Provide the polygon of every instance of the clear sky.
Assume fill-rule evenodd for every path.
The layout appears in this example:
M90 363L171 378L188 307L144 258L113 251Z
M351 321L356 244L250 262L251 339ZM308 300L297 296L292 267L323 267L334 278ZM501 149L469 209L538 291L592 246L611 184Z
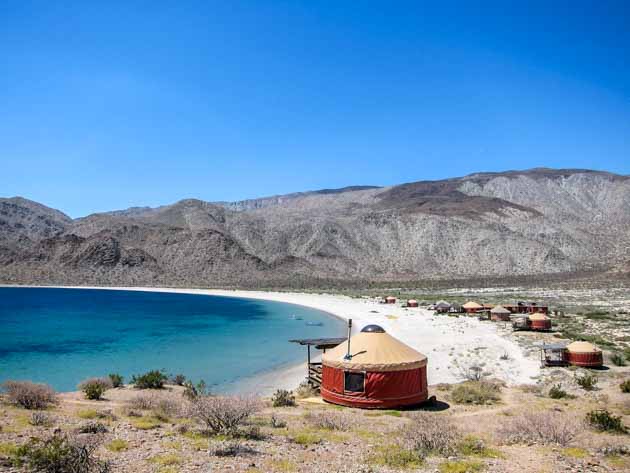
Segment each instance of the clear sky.
M356 185L380 185L457 176L484 170L522 169L539 166L597 168L630 175L630 3L598 1L448 2L339 0L118 2L0 1L0 196L22 195L76 216L137 205L159 205L190 197L208 200L236 200L289 192Z

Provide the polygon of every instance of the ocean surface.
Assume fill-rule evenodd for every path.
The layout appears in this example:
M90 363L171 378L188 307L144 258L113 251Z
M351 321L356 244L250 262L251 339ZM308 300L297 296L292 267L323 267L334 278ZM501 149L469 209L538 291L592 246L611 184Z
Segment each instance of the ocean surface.
M38 288L0 288L0 382L12 379L49 383L58 391L73 391L82 379L118 372L128 381L132 375L161 368L169 374L183 374L194 381L203 379L214 392L224 392L239 381L282 366L306 361L306 348L287 341L292 338L331 337L345 336L345 323L322 311L285 303L216 296L109 290Z

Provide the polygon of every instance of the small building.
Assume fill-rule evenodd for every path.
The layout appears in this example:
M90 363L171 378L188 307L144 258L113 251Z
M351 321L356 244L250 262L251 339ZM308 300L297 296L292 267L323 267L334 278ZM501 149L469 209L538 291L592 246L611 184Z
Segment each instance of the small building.
M406 306L409 307L418 307L418 301L414 299L409 299L407 302Z
M603 363L603 355L602 350L587 342L583 341L576 341L566 346L567 354L567 360L570 365L592 368L602 367Z
M397 299L393 296L387 296L385 299L385 303L390 304L395 304Z
M530 322L528 317L523 315L516 315L512 320L512 326L515 331L528 330L530 330Z
M510 321L510 316L511 312L507 309L500 305L498 305L490 310L491 320L496 321Z
M483 309L482 305L474 301L469 301L462 305L465 312L468 313L475 313Z
M439 300L435 305L435 310L439 313L448 313L451 307L451 304L446 301L442 300Z
M346 344L340 345L324 353L322 357L322 379L321 394L323 399L331 403L360 408L389 408L415 405L426 401L428 397L427 376L427 357L388 334L379 325L367 325L359 333L352 336Z
M550 319L544 314L537 312L528 316L528 324L530 329L534 331L546 331L551 330L552 325Z
M463 311L462 305L455 303L453 305L452 303L450 310L449 308L449 313L462 313Z
M541 367L551 367L566 366L568 363L568 353L565 344L559 343L549 344L543 343L541 347Z

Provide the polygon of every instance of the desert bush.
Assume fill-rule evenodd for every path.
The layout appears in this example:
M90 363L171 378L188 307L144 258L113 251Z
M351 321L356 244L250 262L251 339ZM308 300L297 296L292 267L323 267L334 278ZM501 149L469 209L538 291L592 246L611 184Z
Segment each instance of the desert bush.
M78 433L89 434L100 434L109 432L107 426L100 422L86 422L78 427L77 430Z
M507 420L499 430L499 434L507 444L524 443L555 444L565 446L574 438L578 431L579 425L573 416L554 411L547 411L545 412L530 412L519 415Z
M128 401L129 406L133 409L144 410L148 410L152 409L155 405L155 395L151 394L140 393L133 397Z
M595 389L598 381L598 378L594 375L587 372L581 373L575 373L574 378L576 383L585 390L590 391Z
M471 381L480 381L484 377L483 366L474 364L469 366L460 366L459 369L460 373L466 380Z
M561 399L569 397L568 393L564 390L560 384L556 384L551 387L548 394L551 399Z
M97 458L95 452L99 445L98 439L94 437L80 439L63 434L58 433L45 439L32 438L25 444L19 447L13 456L14 462L17 466L24 467L31 471L43 473L106 473L110 471L109 464Z
M169 379L169 383L170 383L177 386L183 386L186 381L186 377L182 374L178 374L174 375L171 375Z
M153 370L148 372L141 375L133 375L131 381L136 389L163 389L164 385L167 380L166 374L162 371L157 370Z
M378 446L373 453L368 458L368 463L371 464L398 470L403 469L409 469L418 468L424 463L424 457L416 451L406 449L397 444Z
M112 441L108 443L105 447L109 450L113 452L119 452L127 449L128 448L128 444L125 440L121 439L113 439Z
M116 388L123 387L124 377L121 375L117 373L112 373L108 375L108 376L113 388Z
M588 412L586 417L587 423L597 430L615 433L625 433L629 430L624 425L621 417L613 415L608 411L604 409L599 409Z
M45 413L40 411L36 411L31 414L30 420L29 418L29 423L34 426L51 426L52 422L51 418Z
M314 387L307 381L305 380L293 391L298 399L313 397L317 396L319 394L318 390Z
M185 387L184 394L183 392L184 397L191 401L195 399L200 396L206 396L210 395L210 392L206 385L205 381L201 380L196 384L194 384L189 380L184 382L183 386Z
M616 366L626 366L626 363L625 356L619 353L613 353L610 358L612 363Z
M409 416L411 422L399 429L398 434L398 441L401 446L408 450L414 451L420 454L424 457L430 454L437 454L445 456L450 456L455 454L457 450L457 445L461 438L461 434L453 422L447 417L424 412L417 412Z
M287 422L279 418L272 414L270 421L271 427L274 428L284 428L287 426Z
M467 381L453 387L450 394L451 399L458 404L470 404L479 405L492 404L500 399L500 385L486 381Z
M326 410L327 411L307 412L304 417L305 419L312 427L320 429L345 431L350 429L352 423L347 413L330 411Z
M113 387L112 383L109 378L90 378L83 381L78 385L78 389L82 391L87 399L92 400L100 400L105 392Z
M621 391L624 393L630 393L630 379L628 379L621 382L619 386Z
M272 403L273 407L292 407L296 405L295 397L292 392L287 390L279 389L273 394L272 399Z
M152 410L155 417L162 421L166 421L171 417L175 417L181 415L184 408L183 405L183 401L180 396L164 393L153 393L149 394L141 393L128 400L130 409L147 410Z
M240 426L252 415L259 411L262 407L261 402L256 398L230 397L199 396L189 404L188 411L188 415L192 417L202 424L208 433L213 434L224 434L231 435L236 434Z
M30 381L7 381L1 385L4 392L5 392L7 401L11 403L27 409L44 409L57 401L55 391L49 385L29 382Z
M234 457L242 455L254 453L255 451L250 447L244 444L239 440L231 440L229 441L220 443L213 448L212 453L214 456L223 457Z

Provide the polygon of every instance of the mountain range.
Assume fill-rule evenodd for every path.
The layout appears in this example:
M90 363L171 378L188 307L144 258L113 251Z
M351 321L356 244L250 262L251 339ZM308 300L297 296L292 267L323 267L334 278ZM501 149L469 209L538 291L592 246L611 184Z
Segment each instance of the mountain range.
M190 198L158 208L136 207L73 219L61 212L21 197L0 198L0 283L103 285L156 285L210 287L307 287L325 284L373 284L446 279L464 281L485 278L529 277L587 272L614 277L626 277L630 271L630 176L590 170L537 168L529 170L474 174L445 180L413 182L389 187L361 186L298 193L234 202L207 202Z

